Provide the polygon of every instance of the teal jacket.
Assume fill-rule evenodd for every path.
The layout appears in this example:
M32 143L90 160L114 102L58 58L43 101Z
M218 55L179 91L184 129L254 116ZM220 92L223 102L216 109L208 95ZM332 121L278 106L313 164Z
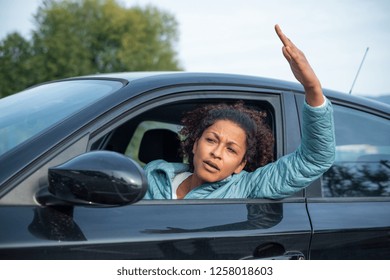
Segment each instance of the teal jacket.
M324 106L316 107L312 107L305 103L303 110L302 141L296 151L280 158L276 161L259 168L252 172L243 171L238 174L234 174L223 180L218 182L204 184L194 189L185 196L185 199L222 198L264 198L279 199L289 196L307 186L314 180L321 176L333 163L335 155L335 142L333 116L333 111L331 103L327 100ZM149 187L144 199L172 199L172 190L171 183L173 179L177 174L188 170L188 165L181 163L171 163L161 160L156 160L146 165L144 169L148 180Z

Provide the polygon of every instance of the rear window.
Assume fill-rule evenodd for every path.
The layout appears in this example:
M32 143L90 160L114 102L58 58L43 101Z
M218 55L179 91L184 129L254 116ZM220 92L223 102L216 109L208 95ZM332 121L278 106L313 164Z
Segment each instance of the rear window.
M117 81L89 80L78 80L76 81L65 81L41 85L7 97L0 100L0 156L25 141L77 112L100 99L121 88L123 84Z

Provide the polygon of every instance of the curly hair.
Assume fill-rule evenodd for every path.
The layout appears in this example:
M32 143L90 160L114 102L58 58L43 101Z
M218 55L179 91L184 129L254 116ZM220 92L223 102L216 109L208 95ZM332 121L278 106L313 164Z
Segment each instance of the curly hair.
M265 120L267 116L266 112L256 110L245 106L243 102L240 101L233 104L228 104L222 103L205 105L186 113L181 120L183 127L179 133L182 139L181 148L182 155L187 158L189 162L190 170L193 171L193 155L192 151L194 143L200 138L205 130L219 120L228 120L234 122L246 132L246 145L247 149L243 160L247 161L244 171L253 171L257 168L265 165L273 160L273 154L274 138L272 132L267 124Z

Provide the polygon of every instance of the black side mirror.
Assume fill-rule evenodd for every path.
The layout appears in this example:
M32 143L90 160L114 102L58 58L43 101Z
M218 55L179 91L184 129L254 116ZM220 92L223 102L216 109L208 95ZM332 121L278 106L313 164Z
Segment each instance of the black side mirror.
M142 168L133 160L119 153L107 151L93 151L78 156L58 166L49 169L48 173L49 187L41 190L37 195L37 201L44 205L73 205L96 206L120 206L137 202L142 199L146 192L147 188L147 181Z

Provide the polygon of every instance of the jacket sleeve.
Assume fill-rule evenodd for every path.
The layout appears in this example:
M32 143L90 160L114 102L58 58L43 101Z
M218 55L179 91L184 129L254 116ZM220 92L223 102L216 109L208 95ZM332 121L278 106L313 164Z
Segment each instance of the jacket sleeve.
M145 175L147 179L148 183L148 188L146 193L143 199L166 199L170 198L170 185L167 174L166 169L170 169L163 167L168 164L162 160L156 160L149 163L144 167Z
M271 198L276 199L286 197L309 185L313 181L319 177L330 168L334 161L335 155L335 139L333 115L333 109L330 101L326 99L325 105L317 107L312 107L305 102L303 109L302 120L302 138L301 143L296 151L279 159L276 161L256 170L252 173L248 173L249 197L256 198Z

